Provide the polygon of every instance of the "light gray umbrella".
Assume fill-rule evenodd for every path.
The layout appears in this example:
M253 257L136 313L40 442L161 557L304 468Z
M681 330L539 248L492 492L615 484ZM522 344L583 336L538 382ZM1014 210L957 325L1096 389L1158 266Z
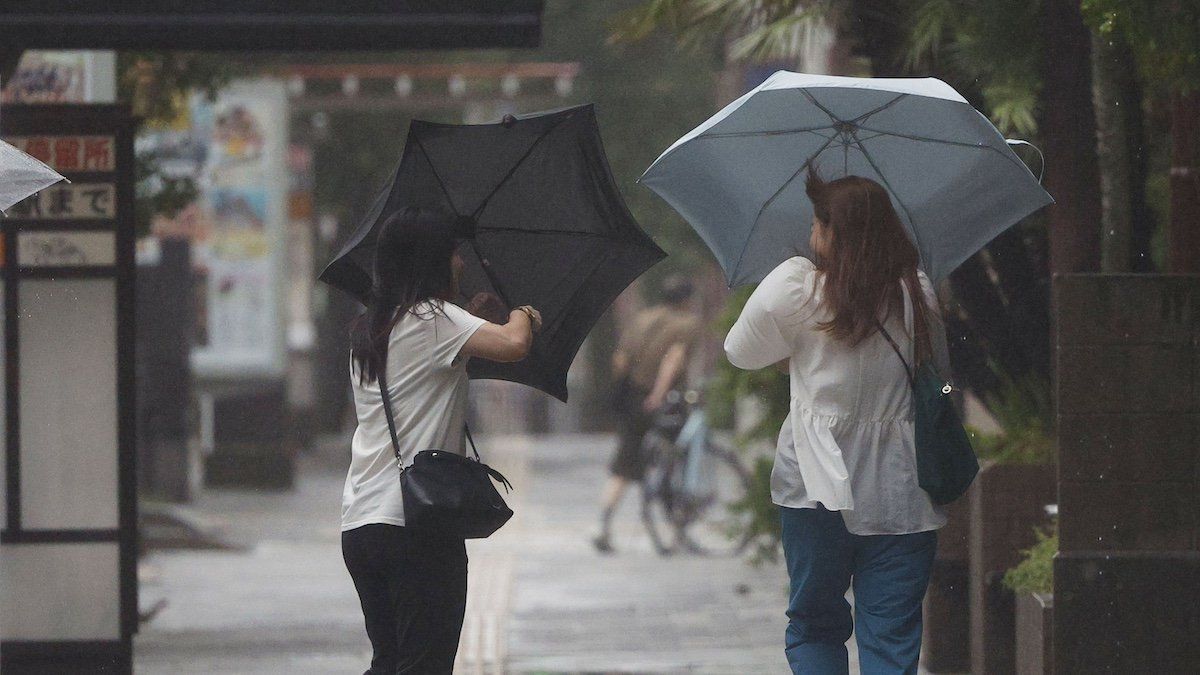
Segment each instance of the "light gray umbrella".
M5 142L0 141L0 212L6 211L14 204L37 192L58 182L66 179L43 163Z
M782 261L795 255L807 255L812 208L804 189L805 168L810 162L826 180L854 174L882 183L919 250L924 269L934 281L944 277L1004 230L1054 200L1009 146L1024 141L1009 141L949 85L935 78L850 78L779 71L674 143L646 171L639 180L660 195L694 227L718 259L731 286L757 282Z

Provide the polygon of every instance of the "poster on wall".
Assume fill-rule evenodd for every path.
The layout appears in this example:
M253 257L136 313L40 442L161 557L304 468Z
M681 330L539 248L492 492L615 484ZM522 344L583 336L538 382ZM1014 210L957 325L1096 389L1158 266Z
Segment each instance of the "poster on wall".
M195 116L206 131L207 142L200 184L199 225L193 233L193 259L197 274L197 326L191 363L198 377L282 376L285 362L284 302L282 290L286 245L288 183L287 100L283 84L269 80L237 82L227 88L207 110Z

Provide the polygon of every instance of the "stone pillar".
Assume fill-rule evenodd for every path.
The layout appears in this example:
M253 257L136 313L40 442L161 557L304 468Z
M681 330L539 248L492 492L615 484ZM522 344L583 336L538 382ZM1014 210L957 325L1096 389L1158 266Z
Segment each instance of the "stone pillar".
M1054 279L1057 318L1060 551L1055 562L1054 632L1056 673L1186 673L1200 667L1200 474L1200 275L1066 275Z
M137 346L136 351L137 384L136 393L137 417L138 485L141 495L174 502L187 502L192 498L191 487L199 479L190 475L192 468L188 450L190 401L192 396L192 377L189 357L194 328L194 278L191 266L190 241L172 238L161 240L156 263L139 265L137 272Z

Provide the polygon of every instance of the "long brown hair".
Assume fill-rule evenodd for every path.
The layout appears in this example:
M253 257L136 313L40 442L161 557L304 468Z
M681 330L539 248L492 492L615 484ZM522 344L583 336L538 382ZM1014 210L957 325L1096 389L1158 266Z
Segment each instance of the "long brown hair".
M927 318L929 311L917 273L919 254L894 209L888 194L880 184L868 178L851 175L825 183L810 165L806 183L806 191L814 207L814 214L821 222L831 240L827 257L814 253L814 263L823 276L822 304L833 317L818 327L851 346L857 345L877 331L877 321L886 321L895 311L903 316L903 295L897 280L904 283L912 300L914 315L916 361L923 364L932 354Z

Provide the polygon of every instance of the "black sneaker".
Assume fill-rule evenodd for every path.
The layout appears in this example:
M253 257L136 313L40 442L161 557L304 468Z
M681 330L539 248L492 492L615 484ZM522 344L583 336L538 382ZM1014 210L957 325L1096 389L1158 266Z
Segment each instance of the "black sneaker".
M608 536L603 535L599 535L591 540L593 545L598 552L602 554L611 554L615 552L615 550L611 544Z

